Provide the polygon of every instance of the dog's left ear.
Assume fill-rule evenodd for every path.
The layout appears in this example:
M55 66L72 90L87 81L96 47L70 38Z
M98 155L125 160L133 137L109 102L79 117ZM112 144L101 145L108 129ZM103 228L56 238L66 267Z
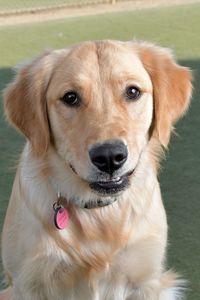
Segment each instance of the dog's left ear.
M4 95L4 107L6 116L9 122L24 135L30 141L32 148L37 155L43 155L47 150L49 143L49 133L48 120L46 108L46 96L45 94L49 79L51 75L53 61L51 52L46 52L45 54L35 59L30 63L20 69L15 79L6 89Z
M153 85L154 107L154 132L162 145L163 145L166 149L170 139L170 134L174 124L185 112L189 106L192 89L192 76L191 72L188 68L182 67L176 63L172 55L168 49L161 48L150 44L142 43L137 45L142 62L145 68L149 74Z

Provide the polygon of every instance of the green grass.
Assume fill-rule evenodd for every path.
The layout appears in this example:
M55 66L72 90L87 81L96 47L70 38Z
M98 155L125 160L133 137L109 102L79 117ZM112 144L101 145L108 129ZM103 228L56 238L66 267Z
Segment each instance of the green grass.
M6 12L18 10L23 10L39 8L45 7L46 8L50 7L54 7L58 5L70 5L83 4L87 2L92 2L93 1L83 0L38 0L28 0L24 1L18 0L0 0L0 12ZM98 2L98 1L99 0L95 1Z
M64 47L72 43L76 43L83 40L109 38L127 40L135 38L153 41L166 47L173 48L179 59L186 58L196 59L200 57L199 44L200 46L199 31L199 5L192 5L173 8L157 9L146 10L123 13L107 14L99 16L94 16L78 18L70 18L67 20L52 21L43 23L19 25L11 27L0 28L0 40L1 44L0 51L0 66L11 66L21 61L28 59L33 56L38 54L46 48L55 48Z
M173 48L181 64L192 67L195 76L193 101L189 113L177 126L178 137L173 137L166 162L164 162L160 178L163 196L168 215L169 229L168 265L183 274L189 280L189 288L187 294L187 300L198 300L200 293L200 237L200 175L200 96L200 40L199 36L200 20L200 4L147 10L68 19L34 24L0 28L0 89L12 79L12 66L19 62L29 59L47 48L59 48L84 40L90 40L108 38L126 40L134 38L153 41L166 47ZM14 172L12 167L24 143L23 138L5 124L1 112L0 125L0 189L1 201L0 211L2 224L6 206L11 189Z

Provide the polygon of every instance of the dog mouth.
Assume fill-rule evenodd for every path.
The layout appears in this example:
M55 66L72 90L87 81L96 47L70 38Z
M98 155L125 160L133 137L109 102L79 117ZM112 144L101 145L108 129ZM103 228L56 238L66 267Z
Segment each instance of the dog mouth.
M88 183L90 187L96 194L100 196L99 199L91 200L87 201L84 205L84 206L81 205L82 209L83 208L89 209L102 207L107 206L115 202L118 198L119 194L129 187L130 183L130 178L133 173L134 173L135 169L134 169L121 176L115 177L114 177L108 180L97 181L93 182L88 182ZM70 167L71 169L77 176L78 174L75 169L71 164Z
M92 182L89 183L91 189L95 191L99 194L104 195L115 195L124 190L130 185L130 178L134 171L134 170L131 171L123 175L109 180Z

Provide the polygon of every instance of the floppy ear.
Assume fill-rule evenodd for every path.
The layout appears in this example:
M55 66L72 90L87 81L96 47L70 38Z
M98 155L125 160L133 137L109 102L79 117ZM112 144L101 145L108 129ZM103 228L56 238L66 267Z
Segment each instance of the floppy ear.
M161 144L166 148L170 139L170 134L174 124L185 112L189 106L192 89L192 75L190 70L177 64L174 59L169 50L149 44L141 43L139 46L139 54L145 68L149 74L153 85L154 107L154 124L153 133L156 134Z
M28 138L31 143L32 147L36 154L43 155L47 150L49 143L49 137L48 118L46 108L46 101L45 96L48 83L51 75L52 63L50 59L50 53L45 53L44 55L34 60L28 65L22 68L18 73L13 83L10 84L5 91L4 98L4 103L5 113L9 121L13 125Z

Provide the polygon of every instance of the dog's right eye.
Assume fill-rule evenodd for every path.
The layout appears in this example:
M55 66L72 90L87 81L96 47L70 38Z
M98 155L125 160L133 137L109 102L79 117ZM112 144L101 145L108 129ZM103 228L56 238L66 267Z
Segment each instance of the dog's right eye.
M68 91L70 92L65 93L63 97L61 97L61 101L66 105L74 107L76 107L80 105L80 99L77 93L73 91Z
M126 97L130 100L138 100L141 96L142 93L141 92L139 88L135 86L128 86L126 89Z

